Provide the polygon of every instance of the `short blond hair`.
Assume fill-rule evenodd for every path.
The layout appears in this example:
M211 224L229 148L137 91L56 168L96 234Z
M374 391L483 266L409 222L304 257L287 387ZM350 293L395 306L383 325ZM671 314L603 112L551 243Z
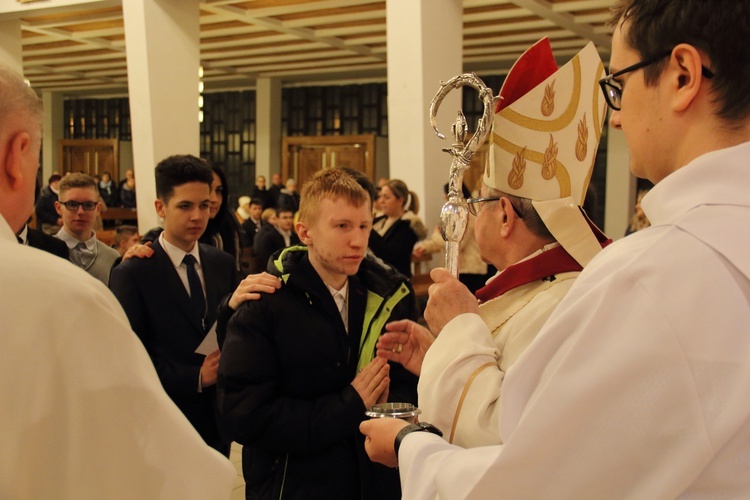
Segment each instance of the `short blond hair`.
M73 188L87 188L92 189L99 195L98 187L95 179L90 175L83 173L70 173L62 178L59 185L59 194L60 196Z
M347 173L339 169L325 169L317 172L311 180L305 183L301 195L299 214L299 221L311 225L315 223L319 214L319 207L322 199L334 199L342 198L357 207L370 203L369 194Z

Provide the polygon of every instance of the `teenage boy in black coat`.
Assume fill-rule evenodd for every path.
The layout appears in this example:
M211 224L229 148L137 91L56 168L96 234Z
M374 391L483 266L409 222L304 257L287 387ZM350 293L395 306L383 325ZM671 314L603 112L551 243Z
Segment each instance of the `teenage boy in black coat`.
M282 286L272 294L265 294L238 307L238 290L225 305L237 310L229 322L218 375L219 426L225 437L243 444L243 465L247 498L278 498L282 491L285 498L400 498L397 471L383 469L367 460L358 428L368 407L387 400L416 403L416 377L375 357L375 344L386 322L416 316L414 297L405 278L389 266L365 254L372 223L371 202L366 192L346 172L336 169L319 172L303 191L297 232L305 246L287 248L277 253L269 263L269 273L279 276Z

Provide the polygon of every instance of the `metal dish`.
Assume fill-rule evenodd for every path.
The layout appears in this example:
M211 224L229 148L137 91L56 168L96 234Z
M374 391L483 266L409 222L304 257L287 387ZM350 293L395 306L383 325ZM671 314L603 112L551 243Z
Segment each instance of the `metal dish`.
M417 416L421 413L421 410L413 404L409 403L392 402L375 405L365 412L366 416L373 418L397 418L413 422L415 421Z

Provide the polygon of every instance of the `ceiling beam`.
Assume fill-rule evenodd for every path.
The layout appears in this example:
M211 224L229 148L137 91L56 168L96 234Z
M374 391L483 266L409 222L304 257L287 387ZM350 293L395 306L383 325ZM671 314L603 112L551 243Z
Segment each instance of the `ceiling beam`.
M262 26L271 30L292 35L309 41L322 43L334 48L354 53L361 56L370 57L377 60L385 61L385 56L381 54L374 54L369 47L361 45L352 45L348 44L342 39L334 37L322 37L317 35L314 30L303 28L294 28L286 26L282 21L268 17L255 17L252 11L229 6L211 6L203 4L202 9L218 15L223 15L248 24Z
M600 51L609 53L611 44L611 36L599 33L590 26L577 24L574 16L566 12L557 12L554 7L556 5L545 0L512 0L512 3L528 10L542 18L546 19L559 26L566 29L575 34L593 42L597 45Z

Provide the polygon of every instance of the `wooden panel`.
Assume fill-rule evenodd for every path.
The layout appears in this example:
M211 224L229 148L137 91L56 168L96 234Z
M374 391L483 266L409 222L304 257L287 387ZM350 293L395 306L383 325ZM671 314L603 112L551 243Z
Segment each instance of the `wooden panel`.
M369 153L366 148L359 145L342 145L340 146L333 146L330 148L331 156L331 166L336 167L346 167L366 173L366 167L367 157Z
M302 185L313 177L316 172L324 167L324 160L328 161L328 155L327 148L316 146L299 146L294 156L293 170L290 170L289 177L293 177L297 182L298 189L301 189Z
M480 190L484 173L485 165L489 158L489 153L488 144L486 141L477 151L472 159L469 167L464 174L464 184L468 187L472 194L476 194Z
M367 177L374 182L375 168L375 135L352 135L348 136L304 136L284 137L282 144L282 176L285 180L291 177L296 179L299 186L322 168L327 168L337 166L346 166L364 172Z
M119 178L119 158L118 141L114 139L100 139L82 140L71 139L59 141L59 155L60 169L62 174L70 172L82 172L91 175L100 175L104 172L109 172L116 182Z

